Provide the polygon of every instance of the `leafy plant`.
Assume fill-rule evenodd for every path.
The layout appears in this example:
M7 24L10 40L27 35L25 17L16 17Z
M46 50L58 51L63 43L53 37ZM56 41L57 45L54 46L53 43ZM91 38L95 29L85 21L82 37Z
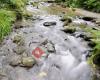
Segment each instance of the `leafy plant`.
M8 35L11 30L11 24L13 20L14 22L15 18L15 13L13 11L9 11L1 9L0 12L0 39L2 40L4 37L5 35L6 37L7 33Z

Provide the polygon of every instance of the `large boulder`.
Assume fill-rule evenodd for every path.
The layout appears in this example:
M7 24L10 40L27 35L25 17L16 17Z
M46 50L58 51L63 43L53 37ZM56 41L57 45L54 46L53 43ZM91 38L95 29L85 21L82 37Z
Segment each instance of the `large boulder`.
M50 26L54 26L58 23L54 22L44 22L43 25L47 27Z

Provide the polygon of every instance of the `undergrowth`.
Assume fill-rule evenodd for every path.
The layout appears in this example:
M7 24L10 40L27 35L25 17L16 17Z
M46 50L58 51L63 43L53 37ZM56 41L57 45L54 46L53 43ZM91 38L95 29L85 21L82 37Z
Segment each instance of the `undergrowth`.
M12 27L11 27L13 23L19 15L20 13L20 16L21 20L24 14L25 16L26 11L25 10L25 6L27 2L27 0L0 0L0 43L3 39L3 38L11 32Z
M15 20L16 16L14 12L12 11L10 11L2 9L0 11L0 39L1 41L4 37L5 36L8 34L9 34L10 31L11 33L11 26L13 21Z

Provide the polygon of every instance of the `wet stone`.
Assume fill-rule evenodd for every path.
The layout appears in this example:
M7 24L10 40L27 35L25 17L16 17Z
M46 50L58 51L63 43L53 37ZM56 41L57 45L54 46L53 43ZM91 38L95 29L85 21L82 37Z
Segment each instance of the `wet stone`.
M47 27L50 26L54 26L58 23L54 22L44 22L43 25Z
M64 25L62 26L66 26L70 24L71 22L72 24L72 20L65 20Z
M6 76L6 75L5 71L1 68L0 69L0 76Z
M92 17L82 17L83 20L88 21L93 21L95 19Z
M23 46L18 46L13 49L13 50L16 54L20 55L24 53L25 51L25 47Z
M15 37L14 35L13 42L19 45L24 45L24 40L22 36L20 35L16 35Z
M24 67L28 67L29 68L33 66L36 62L34 58L30 57L23 57L21 60L21 65L20 66Z
M81 32L77 34L77 37L80 37L87 41L90 41L90 39L94 38L90 35L92 34Z
M25 27L25 26L24 22L19 20L20 21L16 21L14 25L15 30L16 29L19 29Z
M0 71L0 80L9 80L5 77L7 76L4 70L1 68ZM7 79L4 79L5 78Z
M100 67L100 54L96 54L93 58L93 62L96 66Z
M12 56L10 59L9 64L12 66L18 66L21 62L21 57L19 56Z
M94 47L96 46L96 43L92 41L90 41L89 40L88 45L93 48Z
M47 48L48 52L55 52L55 48L53 43L50 42L46 44L45 47Z
M56 1L54 0L47 0L48 3L54 3Z
M64 16L59 20L62 21L67 21L68 23L72 22L72 19L68 17L64 17Z
M64 26L64 28L65 29L61 30L67 33L73 33L77 30L75 29L77 28L73 27Z
M96 19L96 23L99 27L100 25L100 19L98 19L97 21Z

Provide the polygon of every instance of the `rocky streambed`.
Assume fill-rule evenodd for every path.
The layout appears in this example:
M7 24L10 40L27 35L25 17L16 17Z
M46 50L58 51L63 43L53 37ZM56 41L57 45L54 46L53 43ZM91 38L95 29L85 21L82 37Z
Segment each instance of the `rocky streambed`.
M33 18L32 16L30 21L30 19L26 21L28 25L26 25L23 27L18 28L13 30L13 31L10 35L6 37L0 46L0 80L91 80L92 78L92 70L88 63L87 64L87 59L91 54L90 55L91 48L88 41L90 39L90 35L88 38L87 34L78 27L80 24L83 25L87 25L95 29L98 29L98 27L96 28L94 27L96 24L90 21L87 21L81 18L73 17L75 18L69 17L68 16L66 20L65 18L64 20L63 15L59 15L49 14L48 11L42 8L43 7L47 8L51 6L52 4L53 3L39 2L38 1L38 6L34 6L33 8L32 4L27 5L27 10L33 12ZM42 49L45 53L38 59L37 59L32 55L32 51L37 47L38 47ZM68 27L68 25L72 26L73 25L77 26L76 28ZM33 0L33 1L31 3L35 1Z

